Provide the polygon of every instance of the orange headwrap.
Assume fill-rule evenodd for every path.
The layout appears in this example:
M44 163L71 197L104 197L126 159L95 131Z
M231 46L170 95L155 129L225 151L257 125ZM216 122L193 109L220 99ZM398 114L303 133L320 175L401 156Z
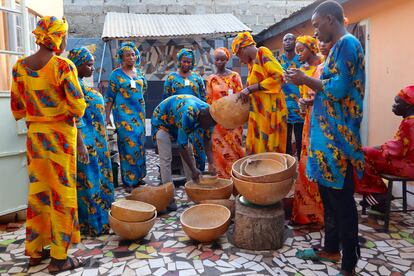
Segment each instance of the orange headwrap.
M35 36L36 40L36 44L45 46L56 53L60 53L60 48L63 38L67 34L68 28L68 24L64 18L61 20L53 16L43 16L37 23L36 29L32 32Z
M220 47L220 48L215 49L214 54L215 56L218 53L224 53L226 56L228 61L229 60L230 60L231 55L228 49L224 47Z
M296 42L298 42L304 45L315 55L319 52L318 43L317 39L311 36L307 35L303 35L298 37L297 36Z
M401 90L398 94L399 97L403 100L409 104L414 105L414 85L410 85L412 86L408 86Z
M249 32L242 32L244 33L239 33L234 39L232 43L232 53L236 55L240 48L243 48L252 45L256 45L256 43L253 38Z

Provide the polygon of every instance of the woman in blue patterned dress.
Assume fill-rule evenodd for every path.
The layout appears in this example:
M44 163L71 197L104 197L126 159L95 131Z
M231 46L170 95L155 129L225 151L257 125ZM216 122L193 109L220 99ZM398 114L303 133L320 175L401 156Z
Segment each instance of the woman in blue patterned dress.
M140 53L133 42L123 42L118 51L118 60L121 66L113 71L110 76L110 80L108 90L105 96L106 108L107 124L112 125L109 117L112 109L118 140L118 148L120 157L122 181L128 192L139 185L144 183L143 179L146 175L145 152L145 104L143 95L146 84L145 79L138 67L140 63Z
M163 100L173 95L183 95L183 94L195 96L205 102L206 102L206 93L204 81L200 75L193 71L195 64L195 53L190 49L182 48L177 54L178 70L169 74L164 83L164 87ZM193 146L194 156L199 170L204 171L205 167L206 157L201 145L202 139L197 134L192 134L190 138Z
M200 75L193 71L195 64L195 57L194 52L190 49L182 48L177 54L178 70L169 74L166 79L164 83L164 87L163 100L170 96L175 95L180 95L184 94L193 95L202 100L206 102L206 94L204 81Z
M72 60L77 67L79 82L83 92L86 104L87 104L84 116L78 121L78 141L77 150L78 154L77 171L77 187L78 211L80 226L80 230L83 235L96 236L108 233L109 229L108 220L108 212L114 199L114 192L112 170L105 126L105 119L104 100L100 93L86 85L83 80L84 77L89 77L93 74L94 66L94 59L91 53L85 47L71 49L68 58Z

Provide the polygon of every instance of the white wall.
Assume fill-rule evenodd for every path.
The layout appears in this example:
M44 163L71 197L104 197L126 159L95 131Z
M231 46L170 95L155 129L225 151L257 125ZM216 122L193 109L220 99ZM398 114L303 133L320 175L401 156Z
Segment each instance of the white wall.
M5 214L24 209L26 206L28 187L27 165L26 154L26 148L25 143L26 139L26 135L17 135L17 125L10 111L10 96L4 93L5 94L0 94L0 215Z
M42 16L55 16L59 18L63 17L63 0L26 0L26 6L32 10L36 12Z

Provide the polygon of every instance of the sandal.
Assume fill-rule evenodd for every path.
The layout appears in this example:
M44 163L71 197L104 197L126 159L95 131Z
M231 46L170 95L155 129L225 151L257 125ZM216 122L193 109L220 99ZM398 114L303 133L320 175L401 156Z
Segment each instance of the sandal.
M40 265L42 261L47 259L50 258L50 249L43 249L41 253L41 257L38 258L30 257L28 266L30 267Z
M69 257L65 260L59 260L53 259L49 265L48 268L49 273L53 275L66 271L72 270L83 266L85 265L84 261L75 257ZM51 269L51 267L53 268L55 265L56 269Z
M324 251L318 251L312 248L310 249L298 250L295 255L297 258L305 260L320 261L331 262L336 263L340 261L340 254L338 253L328 253ZM323 257L319 255L322 253L326 253L326 255L332 255L332 257Z

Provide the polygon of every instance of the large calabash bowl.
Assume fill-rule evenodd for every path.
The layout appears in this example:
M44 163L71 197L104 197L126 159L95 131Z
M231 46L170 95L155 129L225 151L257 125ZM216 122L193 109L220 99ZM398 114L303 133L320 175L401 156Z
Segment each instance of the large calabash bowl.
M297 173L297 163L296 159L292 156L285 154L269 152L270 153L264 153L256 154L244 157L234 162L232 166L232 174L235 178L246 181L264 183L279 182L287 179L296 177ZM242 171L242 164L248 159L256 160L265 159L272 159L278 161L285 161L287 164L287 169L282 171L262 176L250 176Z
M184 231L189 237L197 241L207 243L215 240L225 233L229 227L231 214L230 210L226 207L221 205L213 204L200 204L191 207L184 211L180 217L181 224Z
M152 205L156 207L157 211L160 212L166 209L169 204L173 199L174 195L174 187L172 183L168 183L158 186L147 186L135 188L130 195L126 196L127 199L141 201Z
M185 185L185 189L188 197L196 203L205 200L223 199L227 199L231 196L233 189L233 181L227 179L217 178L214 180L209 180L205 181L204 178L201 178L200 182L196 183L192 181L188 181Z
M258 182L245 181L237 178L233 175L234 184L240 194L250 202L259 205L267 206L268 205L272 205L278 202L284 198L290 191L292 187L294 179L293 178L289 178L281 181L275 182L264 183Z
M230 129L234 129L241 126L248 121L249 116L250 102L244 103L239 99L237 94L227 96L223 97L216 101L214 101L210 107L210 113L215 121L219 124L225 128Z
M144 202L132 200L122 199L124 200L119 200L112 203L111 208L111 212L113 217L119 220L129 222L142 222L151 219L154 215L156 208L152 205Z
M142 222L129 222L121 221L117 219L112 216L111 211L109 211L109 222L110 226L116 235L117 235L123 239L128 240L136 240L142 238L147 235L155 223L157 215L156 211L152 218L146 221Z

